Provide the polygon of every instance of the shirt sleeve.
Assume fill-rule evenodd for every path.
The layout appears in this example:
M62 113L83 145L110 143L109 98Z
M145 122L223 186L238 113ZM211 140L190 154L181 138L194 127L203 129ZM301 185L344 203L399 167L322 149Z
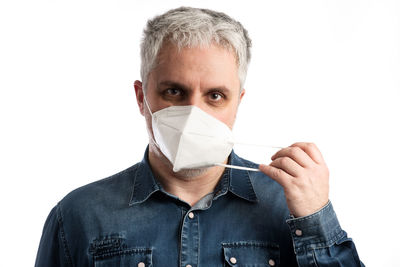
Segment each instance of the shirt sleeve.
M360 260L354 244L351 238L347 237L347 233L341 228L330 201L327 205L315 213L308 216L297 218L291 218L287 220L292 237L295 253L299 267L312 266L343 266L350 267L355 266L359 267L364 265Z
M46 221L44 226L35 264L35 267L51 267L58 266L63 267L72 266L65 240L65 236L64 232L62 228L62 220L60 215L58 205L52 209Z

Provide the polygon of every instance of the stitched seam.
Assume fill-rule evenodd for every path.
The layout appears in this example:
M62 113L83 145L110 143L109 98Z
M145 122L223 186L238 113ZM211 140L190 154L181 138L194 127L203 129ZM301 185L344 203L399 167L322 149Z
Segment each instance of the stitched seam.
M74 266L71 255L69 250L68 245L66 238L65 232L63 226L63 219L62 217L60 204L58 204L57 207L57 219L59 224L60 230L60 234L66 260L68 265L73 266Z
M313 249L312 252L312 256L314 265L317 267L318 267L318 266L315 253L315 249Z
M134 204L133 201L135 192L136 182L138 174L139 166L143 163L139 163L135 165L136 169L135 167L132 171L135 171L135 176L133 182L133 186L131 187L133 187L130 200L129 202L129 206L133 205Z
M222 246L228 248L233 248L250 247L261 247L268 248L277 249L280 247L276 244L263 242L251 241L238 241L240 242L228 243L222 243Z
M183 230L183 226L184 222L185 214L183 207L181 209L181 220L179 229L180 233L180 236L179 241L180 241L178 245L179 245L179 266L183 265L182 264L182 246Z
M108 252L104 253L100 255L95 255L94 258L97 259L103 259L119 255L129 255L140 254L147 255L152 254L152 250L150 249L145 248L141 249L135 248L133 249L129 249L120 251Z
M197 246L198 246L197 262L197 266L199 266L200 260L200 243L201 245L200 238L200 228L199 230L200 226L199 227L200 223L200 217L198 213L197 218L197 228L198 238L198 242Z
M328 209L330 202L331 204L330 199L327 204L318 211L310 215L303 217L298 218L290 219L287 221L292 221L296 223L296 222L300 222L309 220L317 216L321 216L319 215L326 213Z
M334 238L327 240L322 240L318 239L318 242L310 244L305 244L306 250L312 250L319 249L328 248L332 246L339 240L345 236L344 232L341 232L343 233L339 236L335 236Z
M248 178L247 182L251 188L252 190L252 192L250 192L250 195L256 199L254 200L257 200L257 196L254 189L253 185L250 179L250 174L248 170L247 172Z
M246 171L247 177L248 178L246 182L248 183L246 184L251 186L252 192L248 192L248 193L250 196L243 197L238 195L238 196L243 198L249 201L258 201L257 196L254 190L253 184L252 184L249 171ZM258 168L258 165L255 164L243 159L239 157L237 157L237 160L241 163L238 165L252 168ZM230 186L234 191L234 188L232 184L230 184ZM255 199L251 199L252 196ZM237 195L236 193L233 194ZM232 175L231 173L230 177Z

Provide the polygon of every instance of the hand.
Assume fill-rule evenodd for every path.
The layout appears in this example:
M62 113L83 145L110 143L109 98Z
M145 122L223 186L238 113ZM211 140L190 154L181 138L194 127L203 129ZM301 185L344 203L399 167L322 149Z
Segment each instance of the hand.
M309 215L317 211L329 202L329 171L317 146L312 143L299 142L292 145L279 151L271 157L272 162L268 165L261 164L259 168L264 173L279 183L284 189L287 203L290 213L296 217L300 217Z

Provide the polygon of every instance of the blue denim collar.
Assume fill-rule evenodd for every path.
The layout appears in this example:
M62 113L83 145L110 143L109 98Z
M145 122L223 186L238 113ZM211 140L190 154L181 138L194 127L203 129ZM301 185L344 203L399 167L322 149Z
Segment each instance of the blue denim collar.
M137 165L137 169L134 176L134 184L132 190L131 198L129 204L130 206L136 204L146 201L152 194L162 189L161 185L155 179L151 170L148 160L148 149L147 147L144 157L141 162Z
M257 196L254 190L251 178L251 175L255 175L255 173L250 171L245 170L231 169L227 169L230 173L230 177L229 190L231 192L237 196L252 202L258 202ZM258 166L254 164L249 165L232 151L229 164L231 165L249 167L254 168L258 168Z
M251 176L253 173L244 170L230 169L226 169L217 186L215 191L216 191L214 199L216 199L228 192L232 193L236 196L251 202L257 202L258 200L251 181ZM148 146L142 160L137 166L134 178L134 184L132 190L131 198L129 204L130 206L136 204L146 201L152 194L158 191L162 191L166 193L162 188L161 184L154 177L149 164L148 157ZM253 164L249 165L232 151L229 157L229 164L240 166L253 167L258 167Z

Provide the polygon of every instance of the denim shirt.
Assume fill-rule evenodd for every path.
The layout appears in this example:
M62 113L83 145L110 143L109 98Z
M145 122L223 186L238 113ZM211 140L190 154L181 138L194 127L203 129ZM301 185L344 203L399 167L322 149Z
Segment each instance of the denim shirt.
M148 160L147 150L141 162L121 172L110 177L79 188L68 194L50 213L45 224L36 260L36 267L77 266L113 267L118 266L178 266L183 267L238 266L364 266L360 261L353 242L341 228L330 202L318 212L302 218L290 218L282 187L269 177L260 172L250 172L242 170L226 169L214 191L203 198L193 207L173 195L167 193L153 175ZM230 164L255 168L259 166L240 158L233 151L230 157Z

